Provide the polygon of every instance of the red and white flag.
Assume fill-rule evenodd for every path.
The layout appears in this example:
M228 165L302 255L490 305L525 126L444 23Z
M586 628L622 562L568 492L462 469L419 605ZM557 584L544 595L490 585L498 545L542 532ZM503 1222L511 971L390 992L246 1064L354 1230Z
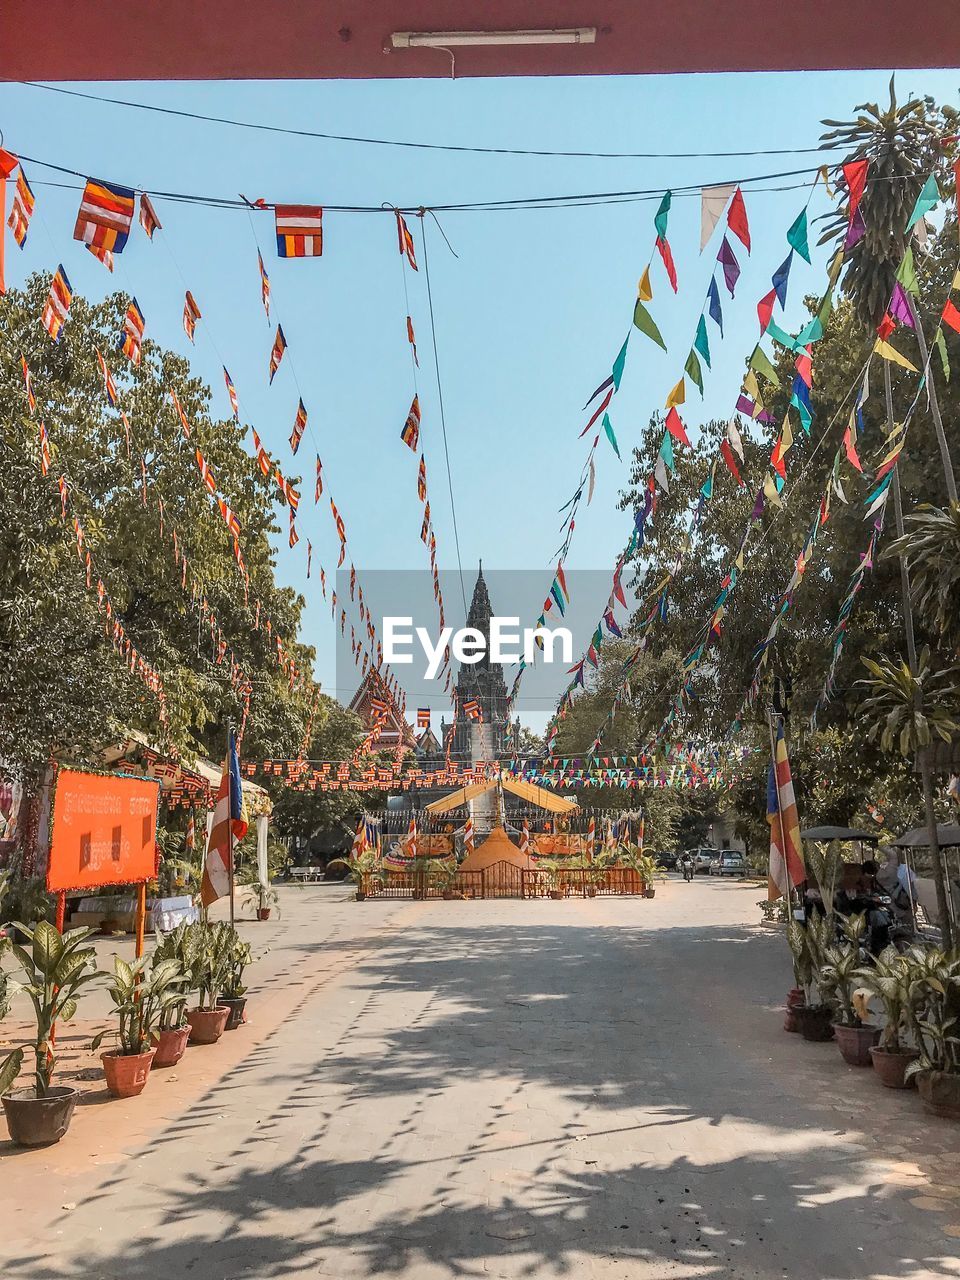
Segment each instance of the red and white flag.
M231 733L206 851L201 888L201 903L205 908L221 897L229 895L232 878L229 861L232 855L232 842L242 839L248 828L238 757L234 737Z
M777 729L775 744L775 757L770 766L768 780L767 818L771 833L768 876L768 897L772 900L787 894L791 886L796 886L807 877L803 859L798 815L786 743L781 722Z

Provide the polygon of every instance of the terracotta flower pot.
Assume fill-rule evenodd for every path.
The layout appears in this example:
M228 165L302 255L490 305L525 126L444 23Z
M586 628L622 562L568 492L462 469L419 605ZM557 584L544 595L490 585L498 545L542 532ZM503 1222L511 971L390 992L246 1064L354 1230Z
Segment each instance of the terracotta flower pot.
M116 1097L131 1097L139 1095L146 1085L155 1053L154 1048L144 1053L133 1055L125 1055L115 1051L108 1051L101 1054L108 1090Z
M185 1051L190 1034L190 1027L184 1026L160 1031L158 1041L152 1066L154 1069L176 1065Z
M33 1086L4 1095L2 1101L11 1140L19 1146L36 1147L52 1145L58 1142L68 1130L79 1095L79 1090L65 1087L53 1087L42 1097L38 1098Z
M565 895L563 889L550 889L549 894L550 898L556 900L561 900Z
M224 1029L229 1032L236 1029L242 1024L246 997L235 998L219 997L217 1002L218 1008L227 1007L228 1015Z
M929 1114L954 1120L960 1120L960 1075L934 1071L918 1073L917 1084L924 1110Z
M890 1051L876 1044L870 1048L873 1066L882 1084L887 1087L901 1089L908 1089L913 1087L915 1076L905 1080L904 1076L907 1066L919 1056L916 1050Z
M867 1024L859 1026L850 1026L834 1023L833 1027L841 1055L848 1065L859 1067L871 1066L871 1050L878 1042L881 1032L880 1028Z
M258 908L257 915L258 920L262 922L269 920L271 912L271 907L266 907L264 908Z
M800 1026L796 1011L805 1006L805 995L803 989L795 987L788 991L785 1009L784 1030L788 1032L799 1033Z
M834 1038L834 1029L832 1024L833 1010L830 1005L819 1005L811 1006L805 1005L796 1009L796 1015L802 1036L805 1040L817 1042L828 1041Z
M191 1043L206 1044L216 1043L223 1033L230 1012L229 1008L221 1006L213 1009L199 1009L190 1010L186 1016L189 1027L189 1038Z

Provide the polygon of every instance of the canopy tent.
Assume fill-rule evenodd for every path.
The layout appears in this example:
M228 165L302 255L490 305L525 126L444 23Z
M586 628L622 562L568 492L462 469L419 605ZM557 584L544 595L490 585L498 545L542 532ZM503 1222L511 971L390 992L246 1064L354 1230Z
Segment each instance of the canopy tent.
M488 782L475 783L457 790L424 807L424 812L431 814L441 814L462 806L478 796L487 793L496 785L496 780Z
M895 847L904 848L929 848L928 829L924 826L908 830L892 843ZM937 828L937 840L940 848L955 847L960 846L960 824L940 824Z
M424 812L432 814L442 814L464 805L473 799L494 789L499 783L504 789L537 806L557 814L568 814L577 809L577 802L557 795L545 789L511 777L504 776L484 782L476 783L460 789L426 806Z
M877 834L858 829L836 826L825 825L811 828L801 831L801 838L817 841L855 841L877 843L879 839Z

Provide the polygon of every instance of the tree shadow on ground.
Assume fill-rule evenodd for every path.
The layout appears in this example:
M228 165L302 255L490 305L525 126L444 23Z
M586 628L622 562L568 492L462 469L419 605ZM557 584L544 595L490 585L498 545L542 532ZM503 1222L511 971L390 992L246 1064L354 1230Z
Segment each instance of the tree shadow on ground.
M843 1066L833 1045L810 1045L781 1033L777 1010L790 977L781 940L751 929L697 924L651 932L620 915L603 926L443 920L347 946L359 957L337 1025L314 1031L308 1005L299 1029L284 1023L251 1052L242 1065L143 1150L144 1161L118 1169L78 1207L91 1222L123 1203L125 1218L109 1246L54 1253L38 1248L8 1261L7 1275L37 1280L86 1275L141 1280L255 1276L262 1280L302 1275L373 1276L574 1275L605 1268L612 1275L777 1278L800 1273L844 1280L958 1275L955 1250L882 1173L885 1134L904 1134L934 1154L951 1140L921 1119L916 1099L880 1090L869 1075ZM209 1150L210 1165L175 1167L185 1143ZM230 1147L218 1127L225 1111L247 1117ZM163 1184L136 1186L134 1168ZM263 1102L266 1088L279 1091L279 1102ZM328 1034L321 1049L309 1035Z

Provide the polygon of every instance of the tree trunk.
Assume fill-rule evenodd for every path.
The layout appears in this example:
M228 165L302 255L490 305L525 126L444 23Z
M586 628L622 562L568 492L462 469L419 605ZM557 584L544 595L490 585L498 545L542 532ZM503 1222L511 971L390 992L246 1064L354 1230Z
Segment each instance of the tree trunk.
M917 754L921 776L929 848L931 853L939 919L943 948L950 949L953 944L952 930L942 852L939 846L934 799L933 779L929 751L923 749Z

